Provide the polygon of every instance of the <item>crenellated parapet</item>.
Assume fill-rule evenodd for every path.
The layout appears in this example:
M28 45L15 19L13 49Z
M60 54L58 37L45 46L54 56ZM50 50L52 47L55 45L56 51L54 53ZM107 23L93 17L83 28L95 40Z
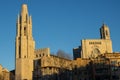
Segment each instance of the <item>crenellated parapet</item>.
M50 56L50 49L48 48L42 48L40 49L36 49L34 53L36 53L34 55L34 59L38 59L45 56Z

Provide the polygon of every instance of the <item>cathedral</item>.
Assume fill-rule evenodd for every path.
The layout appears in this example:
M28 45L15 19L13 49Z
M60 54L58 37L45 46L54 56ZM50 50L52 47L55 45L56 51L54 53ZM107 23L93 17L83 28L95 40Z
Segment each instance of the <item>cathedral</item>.
M112 53L112 42L110 38L110 33L109 29L107 25L103 24L101 28L100 29L101 38L99 39L87 39L81 40L81 46L79 48L75 48L73 49L74 55L74 59L81 57L82 58L91 58L92 56L92 58L96 57L101 54L108 53Z
M20 14L18 15L16 25L17 29L16 31L15 50L15 70L11 71L6 70L8 69L3 69L1 65L0 66L0 75L1 75L6 79L1 79L4 80L120 80L120 53L114 52L112 50L112 41L110 37L110 31L108 26L104 24L102 26L100 29L100 39L85 39L81 40L81 45L78 46L80 47L74 48L73 49L73 60L68 59L54 55L50 54L50 50L49 48L45 48L35 49L35 43L34 39L32 35L32 18L29 14L28 11L27 4L23 4L21 10Z

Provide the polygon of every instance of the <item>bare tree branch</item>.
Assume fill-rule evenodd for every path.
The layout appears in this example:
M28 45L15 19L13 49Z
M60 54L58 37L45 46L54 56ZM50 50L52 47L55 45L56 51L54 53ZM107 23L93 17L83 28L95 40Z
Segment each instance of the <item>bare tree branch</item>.
M58 50L56 54L57 56L68 59L72 59L72 56L71 55L67 53L62 50Z

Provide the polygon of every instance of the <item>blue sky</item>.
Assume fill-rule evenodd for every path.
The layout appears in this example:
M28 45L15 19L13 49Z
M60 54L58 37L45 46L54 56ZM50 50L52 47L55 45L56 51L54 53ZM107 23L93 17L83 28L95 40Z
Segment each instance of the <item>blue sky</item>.
M32 16L33 22L33 36L36 43L36 49L41 48L49 47L51 49L51 53L56 53L59 49L63 50L71 55L72 55L72 49L80 45L80 40L83 39L93 39L100 38L99 28L102 26L103 22L109 26L111 34L111 38L113 43L113 51L116 52L120 52L120 36L119 38L120 30L119 32L120 26L120 0L0 0L0 50L0 64L2 64L2 65L10 70L14 69L15 51L15 46L16 26L16 21L18 13L20 13L22 3L27 3L28 5L29 14L33 15Z

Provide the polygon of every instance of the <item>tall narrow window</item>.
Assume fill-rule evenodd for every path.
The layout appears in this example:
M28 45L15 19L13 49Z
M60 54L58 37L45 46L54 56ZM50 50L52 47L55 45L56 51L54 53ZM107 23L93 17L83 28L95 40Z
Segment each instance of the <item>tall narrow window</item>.
M26 16L26 23L28 19L27 13Z
M19 58L21 58L21 49L19 44Z
M106 29L106 34L108 37L108 31Z
M24 36L26 36L26 27L24 27Z

